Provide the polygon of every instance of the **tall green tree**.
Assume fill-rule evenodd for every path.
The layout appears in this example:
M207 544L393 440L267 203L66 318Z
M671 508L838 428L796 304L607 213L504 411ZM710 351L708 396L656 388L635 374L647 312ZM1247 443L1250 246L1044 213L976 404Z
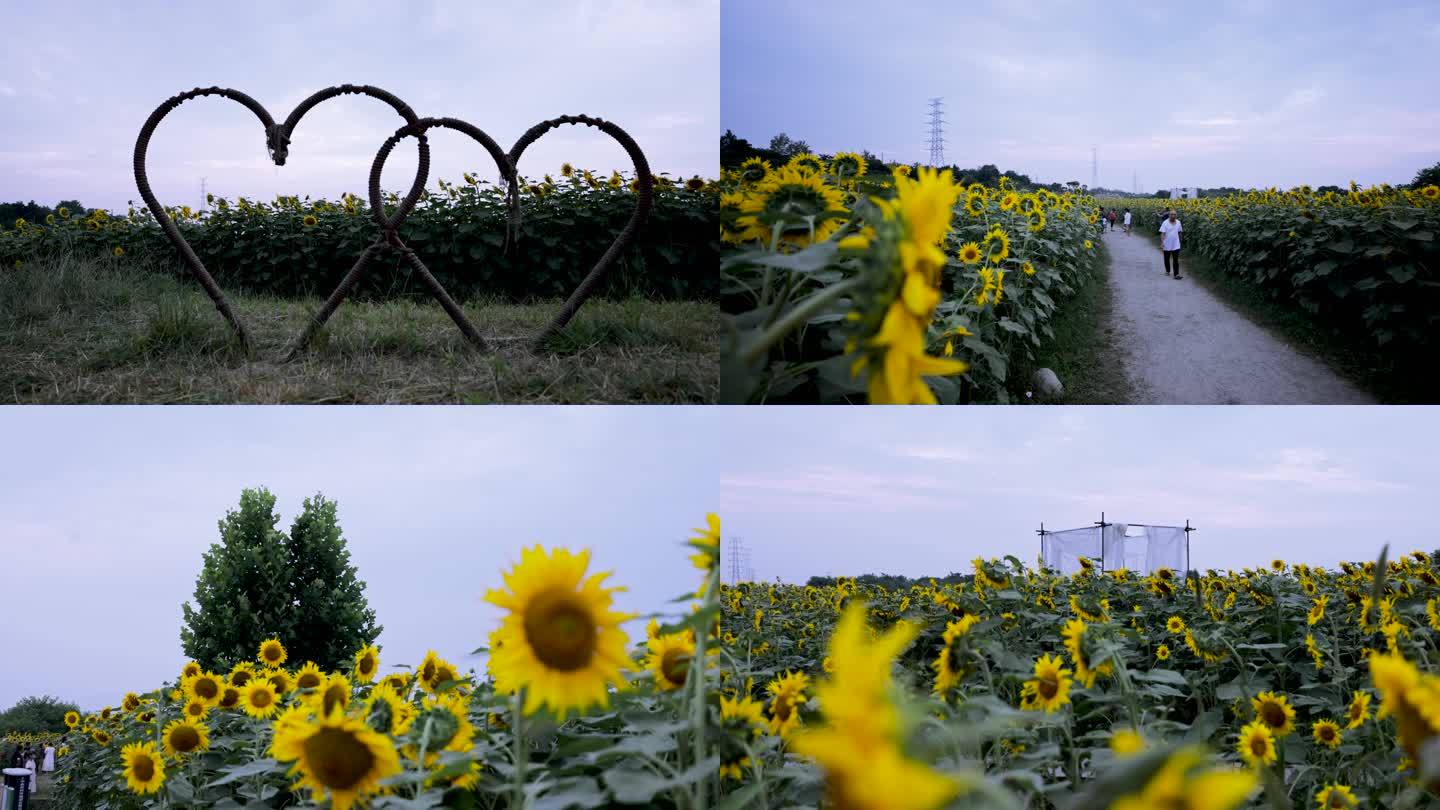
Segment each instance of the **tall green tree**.
M381 632L364 595L364 583L357 579L338 522L336 504L319 494L305 501L288 534L279 531L274 495L264 488L243 490L238 509L228 511L219 524L220 542L211 545L196 584L193 608L189 601L182 606L185 622L180 635L185 654L208 669L224 670L241 660L253 659L264 638L279 637L293 661L313 660L324 669L339 669L358 648L372 642Z
M1411 185L1411 189L1419 189L1429 185L1440 185L1440 161L1435 164L1418 171Z

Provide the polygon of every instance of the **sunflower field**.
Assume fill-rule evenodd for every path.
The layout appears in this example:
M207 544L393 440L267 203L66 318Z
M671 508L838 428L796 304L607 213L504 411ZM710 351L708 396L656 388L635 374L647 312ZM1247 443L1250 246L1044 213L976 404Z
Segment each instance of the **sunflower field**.
M714 514L688 543L702 578L694 591L674 601L692 603L692 610L663 625L652 617L645 640L633 645L621 625L635 616L615 612L607 572L590 572L589 552L531 547L484 599L506 611L502 623L489 634L486 677L464 672L432 651L413 666L388 664L376 646L359 649L345 672L325 672L313 663L289 661L282 638L263 641L252 660L235 662L225 673L206 671L193 662L157 689L125 693L116 706L64 718L71 730L60 739L52 801L64 808L406 808L590 808L620 804L684 810L712 808L719 763L711 749L718 719L713 660L717 651L719 520ZM712 660L710 667L690 666L693 660Z
M949 403L1009 401L1006 380L1012 359L1029 357L1053 332L1047 321L1103 260L1097 247L1098 205L1089 196L1014 189L1004 177L997 188L958 184L949 171L897 166L892 175L875 178L861 155L840 152L829 163L812 154L797 155L778 168L757 157L721 175L721 301L734 329L722 351L722 400L730 403L793 402Z
M1181 574L1164 568L1146 576L1089 567L1070 577L1023 565L1015 558L973 561L974 574L892 590L842 578L822 587L748 583L722 588L721 765L727 791L756 807L820 806L853 810L935 810L939 808L1038 808L1140 810L1147 808L1400 808L1433 806L1440 785L1440 558L1419 551L1396 561L1380 560L1328 570L1278 560L1259 570Z
M1273 298L1288 301L1344 331L1366 335L1373 346L1411 352L1431 346L1430 336L1440 323L1440 187L1432 185L1410 191L1383 185L1363 189L1352 182L1349 191L1316 193L1308 185L1283 192L1274 188L1223 197L1173 200L1105 200L1106 206L1131 207L1141 232L1153 232L1159 210L1175 207L1184 226L1182 245L1214 261L1216 266L1263 289Z
M521 221L515 238L509 238L510 212L505 189L466 172L462 183L439 182L439 192L428 191L398 231L452 295L517 301L569 295L613 241L634 211L633 180L616 172L607 178L564 164L558 177L522 181ZM366 200L346 192L340 202L283 196L271 202L210 198L211 208L198 211L182 206L166 210L222 287L286 297L328 295L377 234ZM715 298L719 245L715 233L718 204L715 184L697 177L676 182L663 175L656 178L654 205L643 229L601 285L601 295L700 300ZM21 267L31 257L65 251L111 256L116 263L140 261L179 268L177 253L146 208L131 208L123 218L103 211L71 212L63 208L42 223L0 223L0 270ZM356 290L370 297L425 293L407 264L392 253L388 268L372 268Z

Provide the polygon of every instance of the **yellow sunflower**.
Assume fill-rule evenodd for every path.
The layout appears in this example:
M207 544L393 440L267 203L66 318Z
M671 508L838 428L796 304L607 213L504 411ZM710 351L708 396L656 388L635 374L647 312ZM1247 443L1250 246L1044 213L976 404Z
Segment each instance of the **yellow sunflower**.
M1034 663L1034 678L1025 682L1022 688L1022 709L1035 711L1042 710L1048 714L1057 711L1069 701L1069 693L1073 680L1069 677L1072 671L1062 666L1062 658L1043 655Z
M770 163L758 157L752 157L742 162L739 168L739 175L742 182L748 184L753 184L765 180L773 170Z
M204 718L208 715L210 707L202 700L192 698L184 704L183 713L185 717L198 720ZM219 701L217 699L217 706Z
M982 252L978 243L972 241L963 244L959 249L958 258L965 264L974 264L978 263L984 254Z
M107 746L111 740L110 734L102 729L96 729L91 731L91 737L99 746Z
M167 756L175 757L209 749L209 733L206 725L189 719L181 719L170 722L163 730L164 751Z
M1358 807L1359 801L1353 794L1352 789L1348 786L1336 784L1327 784L1314 796L1320 810L1343 810Z
M717 514L710 513L706 515L706 529L692 529L697 534L688 540L689 544L699 551L689 557L693 565L698 569L709 572L719 563L720 551L720 520Z
M369 683L373 681L380 665L379 648L372 644L366 646L355 654L354 659L353 676L358 683Z
M681 688L685 685L689 670L695 651L695 639L689 632L662 634L650 638L647 642L649 653L644 667L653 674L654 682L661 691L673 691Z
M982 242L988 261L993 264L998 264L1010 255L1010 242L1008 234L1002 228L996 227L986 234Z
M324 716L336 711L343 711L348 708L352 695L352 686L349 680L343 675L339 673L332 673L324 682L320 689L312 698L312 704L315 708L317 714Z
M155 794L164 783L165 775L164 763L153 742L123 746L121 754L123 766L123 775L130 790L137 795Z
M388 683L382 683L373 689L365 706L364 717L367 724L377 732L398 738L407 733L414 718L414 707L403 699Z
M277 668L287 660L287 654L285 648L278 639L272 638L261 643L257 657L259 662L270 668Z
M271 684L278 694L282 696L287 694L294 689L294 682L290 673L284 669L276 669L269 672L265 677L266 681Z
M64 721L68 728L75 729L79 723L80 719L78 712L72 711L68 711L64 716Z
M740 241L756 240L769 245L778 227L781 241L800 246L827 239L841 224L840 220L846 213L843 192L829 184L818 174L796 168L792 165L771 173L763 180L748 187L739 207L740 215L734 222Z
M230 672L228 678L230 685L237 687L244 687L256 674L256 670L254 665L247 661L242 661L234 666Z
M1324 745L1333 750L1339 747L1342 735L1338 724L1332 720L1325 719L1313 724L1312 733L1314 740L1319 744Z
M277 760L294 763L288 774L293 778L298 777L295 786L312 790L312 800L318 803L328 799L331 810L350 810L358 801L381 792L380 782L401 772L398 754L390 738L371 730L363 721L337 714L304 722L291 722L276 728L271 752Z
M267 718L273 716L279 708L280 698L270 681L257 679L242 689L241 705L246 714L259 718Z
M820 174L825 170L825 166L818 156L809 152L793 155L784 168L796 170L809 173Z
M1353 693L1352 700L1347 708L1346 717L1347 722L1346 729L1357 729L1370 715L1369 706L1371 699L1370 693L1358 690Z
M294 689L316 689L325 681L325 674L315 662L307 661L295 674Z
M207 707L216 705L219 700L224 681L220 676L207 671L193 676L182 681L182 688L191 699L202 701Z
M1257 767L1274 762L1276 758L1275 739L1268 726L1262 721L1257 719L1241 729L1236 750L1249 765Z
M1277 738L1283 738L1294 731L1295 712L1283 695L1278 695L1273 692L1265 691L1253 698L1251 702L1258 721L1262 722Z
M501 645L491 651L488 666L498 693L525 692L524 712L531 715L545 705L561 716L571 709L583 710L591 705L608 706L608 685L623 686L622 668L633 667L626 653L628 639L620 624L632 617L612 611L614 588L602 587L609 571L585 577L591 557L588 549L574 554L563 548L548 552L538 545L522 551L521 562L503 577L509 590L490 590L484 599L508 611L497 635Z

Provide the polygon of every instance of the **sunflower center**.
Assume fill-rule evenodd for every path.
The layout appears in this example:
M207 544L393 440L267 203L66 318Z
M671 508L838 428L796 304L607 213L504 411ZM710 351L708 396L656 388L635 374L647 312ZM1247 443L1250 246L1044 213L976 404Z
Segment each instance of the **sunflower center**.
M789 698L783 696L776 699L773 708L773 716L782 722L786 721L791 717L793 707Z
M252 676L250 672L244 670L240 670L232 674L231 679L233 685L238 686L243 686L250 681Z
M224 689L219 705L224 708L231 708L237 704L239 697L239 691L232 687Z
M1277 728L1284 726L1285 722L1285 716L1283 710L1276 704L1271 703L1265 705L1262 709L1262 716L1267 725Z
M320 677L316 674L311 672L307 672L300 675L296 682L297 688L314 688L320 686Z
M524 624L525 635L537 658L547 667L567 672L586 668L597 650L598 629L585 606L578 601L578 594L559 588L546 591L537 596L525 617Z
M218 696L218 684L213 680L209 678L202 678L195 682L194 688L196 695L204 699L209 700Z
M253 693L250 698L251 704L257 708L265 708L272 704L272 694L267 690L261 689Z
M375 658L368 654L361 658L358 669L361 675L369 675L375 670L376 664Z
M1328 742L1334 739L1335 733L1330 727L1326 726L1321 728L1320 734L1322 739L1327 742Z
M688 651L681 649L669 649L663 655L660 662L660 669L666 680L672 683L679 684L684 682L687 677L691 656Z
M189 752L198 747L200 740L197 730L191 726L186 725L178 727L171 733L170 740L171 746L179 752Z
M1251 738L1250 745L1252 754L1257 757L1264 757L1267 751L1267 746L1264 738L1257 735Z
M376 759L367 746L349 731L333 728L324 728L307 738L303 751L316 780L330 790L350 790L356 787L370 771Z
M1040 677L1038 683L1037 690L1041 696L1047 700L1054 699L1058 693L1059 689L1059 684L1057 679L1053 675L1047 674Z
M187 705L187 713L192 716L199 717L204 714L204 705L198 702Z
M142 754L135 757L132 762L132 771L136 780L143 783L148 782L155 776L155 765L153 759L146 755Z

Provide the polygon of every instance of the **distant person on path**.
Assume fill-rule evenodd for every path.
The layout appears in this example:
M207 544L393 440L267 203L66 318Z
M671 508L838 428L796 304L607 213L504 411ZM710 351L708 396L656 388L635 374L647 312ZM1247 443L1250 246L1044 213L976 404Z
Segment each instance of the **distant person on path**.
M39 775L39 768L38 768L34 750L32 748L27 754L27 758L23 767L31 772L30 787L30 792L34 793L37 786Z
M1173 278L1180 279L1179 253L1181 248L1180 237L1182 227L1175 211L1170 209L1166 220L1161 223L1159 230L1166 274L1170 276L1173 264Z
M1128 235L1130 232L1132 217L1130 210L1127 207L1124 211L1123 220L1123 226L1124 232Z
M1117 212L1112 208L1109 213L1109 217L1110 227L1113 232L1115 225L1118 218Z
M53 772L55 769L55 756L56 750L53 744L47 743L44 752L44 759L42 769L46 772Z

